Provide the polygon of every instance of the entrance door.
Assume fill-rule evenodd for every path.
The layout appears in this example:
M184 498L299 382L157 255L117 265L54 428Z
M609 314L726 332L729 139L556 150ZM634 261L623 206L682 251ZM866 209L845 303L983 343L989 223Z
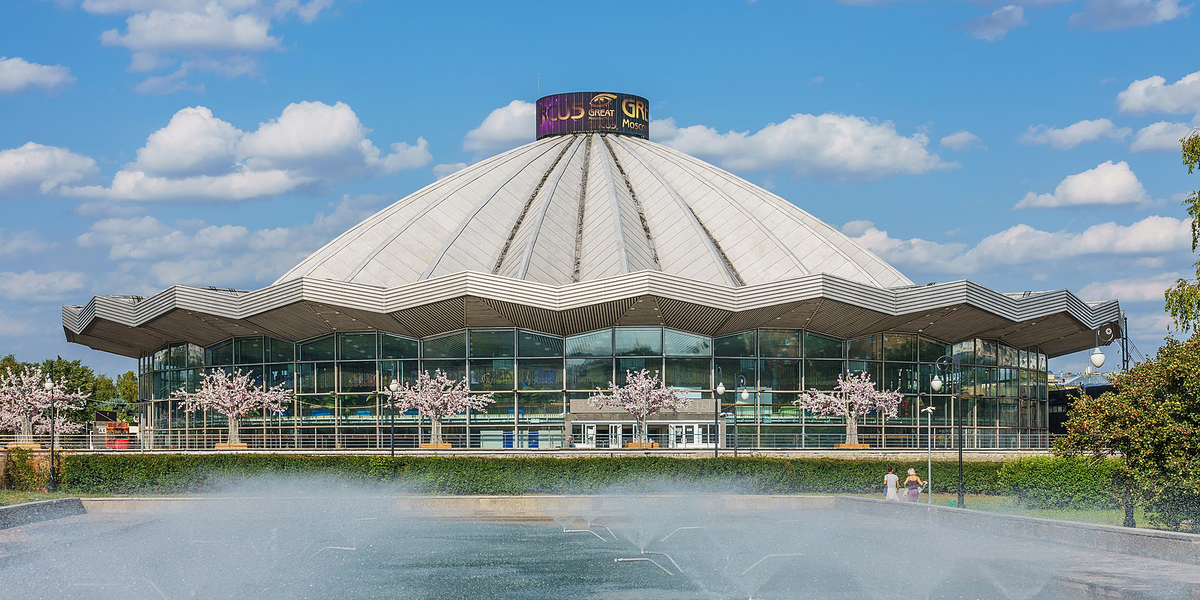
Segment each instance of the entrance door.
M583 427L583 433L582 446L589 448L596 448L596 424L585 424Z
M619 448L623 447L622 441L623 427L621 424L609 424L609 448Z
M692 447L701 442L699 427L694 424L680 424L671 426L672 433L671 440L671 448L681 448Z

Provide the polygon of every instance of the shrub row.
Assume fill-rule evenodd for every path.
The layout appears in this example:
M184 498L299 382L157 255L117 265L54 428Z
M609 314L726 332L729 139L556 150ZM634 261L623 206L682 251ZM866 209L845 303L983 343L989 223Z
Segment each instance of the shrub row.
M743 458L691 459L648 457L596 458L514 458L329 456L233 454L193 455L171 454L65 455L60 469L63 490L81 494L145 494L206 492L245 478L302 475L370 485L399 486L407 492L462 495L588 494L616 490L649 492L672 489L708 490L768 494L811 493L882 493L882 478L890 466L902 476L911 465L924 477L925 465L882 460ZM1095 465L1078 460L1033 458L1006 462L967 462L963 474L966 491L973 494L1015 495L1030 506L1088 508L1114 505L1113 490L1114 462ZM957 481L957 462L934 462L933 477L937 491L951 491Z

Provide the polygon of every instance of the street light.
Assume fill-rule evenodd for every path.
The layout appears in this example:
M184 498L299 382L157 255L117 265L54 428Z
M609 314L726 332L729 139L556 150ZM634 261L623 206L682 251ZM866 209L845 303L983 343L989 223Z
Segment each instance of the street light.
M1106 357L1100 349L1100 345L1111 343L1115 337L1115 329L1110 325L1100 328L1095 331L1096 341L1095 349L1090 356L1090 361L1093 366L1098 369L1104 365Z
M957 506L961 508L965 506L965 491L963 477L963 447L964 443L962 421L961 391L952 393L952 398L955 403L955 424L957 432L958 462ZM943 372L949 376L955 373L957 365L954 360L946 356L941 356L933 363L938 372ZM931 390L935 393L939 392L943 386L942 380L936 372L930 383Z
M388 389L391 393L389 397L390 447L390 456L394 457L395 443L395 394L400 390L400 385L394 377L388 385Z
M928 445L927 460L927 480L926 484L929 489L927 495L927 503L932 505L932 448L933 444L932 427L932 418L935 407L931 405L920 411L927 414ZM940 390L941 384L939 379L938 387ZM918 431L919 429L919 421L918 423Z
M720 398L724 393L726 389L721 379L722 371L721 366L716 366L716 375L718 382L715 389L714 406L714 426L712 435L714 442L714 458L719 457L719 427L720 405Z
M55 454L57 398L55 392L55 385L48 376L44 383L44 388L50 397L50 422L51 426L50 430L51 434L50 447L50 469L47 490L50 492L56 492Z

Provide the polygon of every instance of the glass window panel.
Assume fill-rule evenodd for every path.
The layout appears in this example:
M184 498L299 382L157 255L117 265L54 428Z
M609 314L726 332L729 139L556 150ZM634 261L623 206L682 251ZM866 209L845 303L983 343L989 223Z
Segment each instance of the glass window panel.
M913 394L918 392L918 371L916 363L885 363L884 384L876 388L891 391L898 391L904 394Z
M265 362L292 362L294 359L294 344L291 342L270 338L266 338L266 349Z
M524 357L563 357L564 344L561 338L555 337L519 330L517 334L518 344L518 355Z
M759 386L761 390L777 390L788 391L801 389L800 364L798 360L761 360L759 364L760 379ZM731 387L727 382L726 387Z
M203 348L194 344L186 344L186 367L192 368L204 366L205 353Z
M615 332L615 353L620 356L657 356L662 354L662 330L658 328L617 328Z
M799 394L791 393L765 392L759 394L760 412L764 423L796 423L800 421L800 408L794 404Z
M993 340L986 340L976 339L976 364L984 366L996 366L998 361L998 352L997 343Z
M464 379L466 374L466 360L421 360L420 370L426 372L432 377L436 375L436 371L441 370L451 381L460 381Z
M334 391L336 381L334 363L302 363L298 365L299 393L303 394L314 393L329 393Z
M755 356L756 348L756 332L752 330L750 331L719 337L714 340L714 351L717 356L744 357Z
M395 359L418 358L419 342L415 339L398 336L386 333L380 333L380 358L385 359Z
M300 360L305 361L325 361L334 360L335 354L335 339L332 335L299 344Z
M847 373L855 374L865 372L870 376L871 380L877 384L883 380L883 363L879 362L865 361L858 361L852 360L847 362Z
M880 360L880 336L876 335L871 335L848 341L848 358L860 360Z
M839 339L811 332L805 331L803 335L804 337L804 356L807 358L844 358L844 353L843 342Z
M533 393L521 393L517 395L517 405L520 415L560 415L564 413L565 405L562 392L535 392Z
M375 423L377 413L377 398L375 394L352 394L339 396L341 411L343 422L348 424L359 423Z
M978 405L976 415L976 426L981 427L992 427L996 426L998 414L999 400L992 398L981 398L977 401Z
M609 358L586 358L582 359L566 359L567 389L578 390L594 390L598 388L606 388L613 379L613 360Z
M706 358L666 358L665 363L665 381L668 386L682 389L699 390L709 388L711 362Z
M605 330L569 337L565 339L566 355L571 356L612 356L613 350L612 330Z
M205 366L218 366L232 364L233 360L233 342L229 340L214 345L209 347L205 350Z
M657 357L652 358L619 358L616 362L616 374L618 385L624 385L627 381L627 371L637 372L644 369L648 371L652 374L658 372L661 378L662 366L662 359Z
M471 330L469 333L470 357L493 358L503 358L514 357L516 353L515 331L510 329L504 330Z
M338 333L339 349L339 360L375 360L377 352L377 341L375 332L359 332L355 333Z
M799 332L793 330L771 329L764 329L759 331L759 355L763 357L796 358L800 357L800 343Z
M1037 355L1038 361L1038 370L1046 373L1048 363L1046 355L1038 353Z
M1007 345L1001 344L999 347L1000 366L1009 366L1007 367L1017 366L1018 358L1018 354L1016 349Z
M300 407L300 413L303 420L304 424L317 423L330 423L335 422L336 416L334 412L336 407L336 396L331 394L320 396L297 396Z
M837 383L838 376L842 374L845 362L838 360L818 360L806 359L804 363L804 389L814 389L826 391L833 390Z
M283 384L284 388L290 390L294 389L294 381L293 376L292 363L266 364L266 386L273 387Z
M376 390L376 366L374 362L360 361L356 362L339 362L341 385L340 392L370 392Z
M156 371L168 368L168 357L169 351L166 347L155 352L152 359L152 369Z
M475 391L510 391L514 389L515 382L514 377L514 361L510 359L477 359L470 361L470 390Z
M409 360L407 361L383 361L379 362L380 376L379 384L381 389L387 389L393 379L402 385L410 383L416 380L417 375L419 368L419 363L415 360Z
M466 331L461 331L441 336L424 339L421 343L422 349L422 357L427 358L464 358L466 354Z
M727 389L740 389L744 386L753 390L757 386L756 371L757 361L753 359L720 359L715 359L715 364L720 370L720 378L713 378L716 383L724 383Z
M999 426L1004 427L1019 427L1019 422L1018 401L1014 400L1007 399L998 401L999 407Z
M917 361L916 353L917 349L916 336L911 334L889 333L884 333L883 338L884 360L889 361Z
M560 357L554 359L523 359L518 361L518 389L525 390L563 390L563 361Z
M931 363L944 356L950 356L950 346L943 343L924 336L919 336L919 360L922 362L929 362Z
M247 364L262 363L264 358L263 337L250 337L248 338L238 338L235 342L235 364Z
M974 340L968 340L953 344L953 361L962 365L971 365L975 363Z
M187 359L187 355L186 344L179 344L170 346L168 354L168 367L177 369L186 367Z
M666 329L664 333L665 354L669 356L712 356L712 340L708 337Z
M513 422L516 411L514 393L510 392L502 392L493 394L494 402L486 406L483 411L472 411L472 421L496 421Z

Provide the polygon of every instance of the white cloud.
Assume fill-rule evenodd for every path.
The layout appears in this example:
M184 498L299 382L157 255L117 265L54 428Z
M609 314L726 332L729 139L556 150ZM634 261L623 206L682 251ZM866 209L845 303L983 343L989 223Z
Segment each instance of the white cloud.
M1096 300L1117 299L1124 303L1156 301L1162 303L1164 299L1164 291L1175 283L1181 274L1173 272L1169 272L1148 278L1131 278L1117 279L1104 282L1093 282L1083 287L1079 293L1080 297L1090 300Z
M464 150L479 153L490 153L509 149L534 140L535 131L535 104L519 100L514 100L507 105L491 111L479 126L469 131L464 138L463 146Z
M101 14L127 14L124 31L111 28L100 35L103 45L124 47L131 51L130 71L149 72L167 68L185 58L181 65L169 74L150 77L137 86L139 92L163 94L184 91L202 92L205 86L185 79L189 74L212 72L225 77L234 77L256 73L257 60L246 54L277 50L282 47L282 39L270 32L275 21L293 16L308 24L332 4L331 0L149 0L84 0L81 6L85 11Z
M1182 17L1189 13L1191 6L1180 6L1180 0L1088 0L1083 11L1073 14L1068 21L1070 25L1096 30L1109 30L1156 24Z
M943 137L940 139L940 146L956 151L960 151L972 148L984 148L982 141L977 135L968 131L959 131Z
M165 286L177 284L255 287L271 282L329 240L376 211L384 199L377 196L344 197L329 212L317 214L311 223L291 228L252 229L239 225L213 225L200 221L166 224L151 216L103 219L95 222L87 232L77 237L76 242L80 247L105 251L109 260L118 264L118 272L105 279L108 285L131 287L138 293L153 293Z
M918 174L956 166L927 151L928 137L920 132L907 137L898 134L892 122L873 122L858 116L827 113L822 115L796 114L781 123L773 123L754 133L736 132L718 133L715 129L702 125L678 128L673 119L657 120L650 125L655 140L686 153L715 161L722 166L736 171L776 170L791 171L794 175L836 178L874 179L897 174Z
M0 337L16 337L20 336L33 335L39 332L39 328L36 321L25 317L19 317L0 311Z
M1094 141L1104 138L1119 140L1123 139L1131 133L1130 129L1126 127L1117 128L1107 117L1093 120L1082 120L1064 128L1055 128L1044 125L1031 126L1021 138L1021 142L1028 144L1041 145L1047 145L1057 149L1067 149L1072 148L1082 143Z
M394 142L386 155L366 137L369 131L345 103L300 102L288 105L279 117L260 125L256 131L244 132L216 117L203 105L179 110L165 127L150 135L134 161L117 172L109 186L67 187L63 192L79 196L127 200L239 200L276 195L314 185L423 167L433 161L426 140L419 137L415 145Z
M84 287L84 274L79 272L59 271L41 273L33 271L26 271L21 273L13 272L0 272L0 295L12 300L25 301L50 301L60 299L68 292L78 291Z
M441 179L465 168L468 166L466 162L457 162L455 163L439 164L434 166L432 170L437 179Z
M955 243L945 244L915 238L907 239L893 238L869 222L852 222L842 229L849 236L890 263L900 267L909 267L922 273L969 275L998 267L1036 264L1044 266L1083 256L1103 255L1134 258L1163 253L1186 253L1191 243L1190 225L1187 220L1161 216L1148 216L1129 225L1122 225L1111 222L1094 225L1078 232L1062 230L1054 232L1037 229L1027 224L1016 225L986 237L973 247Z
M1068 176L1061 181L1052 194L1036 194L1031 192L1015 205L1014 209L1031 208L1052 208L1074 206L1101 205L1144 204L1149 202L1150 198L1143 186L1125 161L1117 162L1107 161L1092 169Z
M0 197L29 193L52 193L59 190L64 185L81 181L97 172L95 160L75 153L68 149L29 142L20 147L0 151Z
M1117 101L1119 108L1122 112L1136 113L1159 112L1173 114L1200 113L1200 70L1187 75L1168 85L1164 77L1157 75L1132 82L1127 88L1118 94Z
M5 257L38 252L51 248L54 244L47 242L34 232L30 231L8 231L0 228L0 257Z
M22 58L0 56L0 93L16 93L32 87L39 87L45 90L51 90L59 86L73 83L76 79L70 73L70 69L60 65L45 65L29 62Z
M1004 38L1009 32L1028 23L1024 17L1023 7L1010 4L997 9L990 14L967 22L962 26L965 30L976 38L988 41L996 41Z
M1131 150L1137 152L1159 150L1166 150L1179 151L1181 147L1181 142L1194 128L1185 123L1176 123L1161 121L1149 125L1138 131L1131 145Z

